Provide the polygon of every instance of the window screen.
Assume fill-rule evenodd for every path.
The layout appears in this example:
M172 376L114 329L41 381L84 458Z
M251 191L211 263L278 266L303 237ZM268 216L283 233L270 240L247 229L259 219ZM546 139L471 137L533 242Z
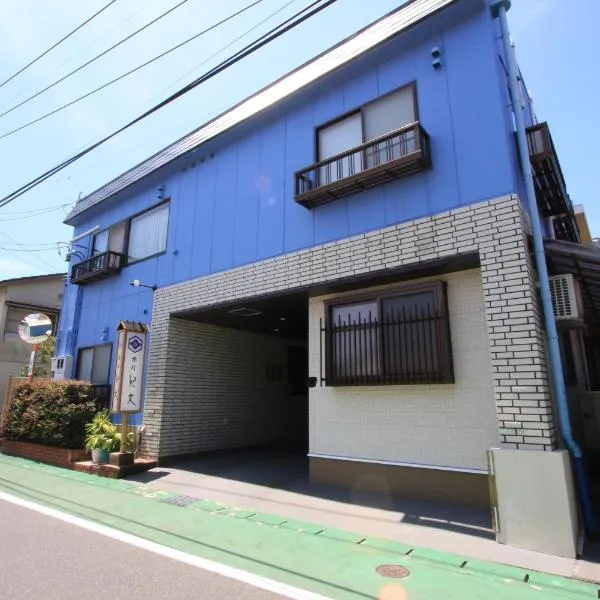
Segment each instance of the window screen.
M109 231L108 229L98 233L94 236L93 251L94 255L100 254L106 252L108 248Z
M129 261L132 262L158 254L166 250L169 209L169 204L164 204L132 219L131 221L128 253Z
M362 144L362 126L360 113L356 113L320 129L318 134L319 152L319 160L323 160L338 154ZM320 185L325 185L347 176L354 172L360 171L360 166L353 164L356 155L351 155L328 164L319 170Z
M77 369L77 379L100 385L105 385L109 383L111 352L112 348L112 344L104 344L98 346L80 349L78 354Z
M331 349L333 357L333 366L336 372L345 378L355 378L361 376L370 376L380 372L380 356L378 348L379 331L376 324L378 320L378 301L370 301L356 304L331 307L332 326L334 331L331 341Z

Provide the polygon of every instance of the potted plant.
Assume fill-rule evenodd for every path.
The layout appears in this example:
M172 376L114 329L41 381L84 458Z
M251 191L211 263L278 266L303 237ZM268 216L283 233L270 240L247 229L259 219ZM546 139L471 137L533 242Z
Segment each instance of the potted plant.
M104 410L97 413L91 422L87 423L85 427L86 432L85 447L92 452L92 462L98 465L107 463L109 458L109 453L118 449L120 444L120 433L115 425L110 420L110 416L108 410Z

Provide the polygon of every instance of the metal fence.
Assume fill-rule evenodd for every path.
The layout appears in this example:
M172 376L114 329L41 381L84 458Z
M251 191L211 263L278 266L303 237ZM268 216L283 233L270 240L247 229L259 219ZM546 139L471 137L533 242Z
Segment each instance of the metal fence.
M325 376L321 373L321 381L332 386L402 384L448 383L453 381L452 364L447 315L431 307L411 311L404 310L378 318L370 315L357 321L339 318L337 322L321 323L321 368L325 367Z

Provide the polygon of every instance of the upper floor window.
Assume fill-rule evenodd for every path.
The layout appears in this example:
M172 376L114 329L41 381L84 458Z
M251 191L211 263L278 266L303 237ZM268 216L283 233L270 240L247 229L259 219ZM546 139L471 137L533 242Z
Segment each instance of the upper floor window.
M345 115L318 128L316 132L316 163L295 172L294 193L296 201L307 208L312 208L358 192L420 172L432 166L429 136L419 121L416 97L416 84L411 83L371 102Z
M146 211L132 218L114 225L96 234L93 239L92 254L94 256L108 252L108 251L127 255L127 262L132 263L162 253L166 250L169 210L169 203L167 202Z
M317 133L318 139L318 161L322 161L369 142L412 123L417 120L416 99L416 89L414 84L410 84L369 103L352 113L320 128ZM321 167L319 177L321 184L329 183L350 175L357 171L367 169L382 163L391 161L415 150L415 139L410 138L405 142L413 146L404 148L400 137L388 144L374 145L367 148L359 169L355 157L351 155L339 165L335 163L330 163Z
M166 251L169 210L169 204L165 203L142 214L131 219L128 249L128 258L129 262L137 261Z
M124 247L127 227L127 222L121 222L105 230L98 233L94 236L93 247L93 255L95 255L110 251L121 253Z

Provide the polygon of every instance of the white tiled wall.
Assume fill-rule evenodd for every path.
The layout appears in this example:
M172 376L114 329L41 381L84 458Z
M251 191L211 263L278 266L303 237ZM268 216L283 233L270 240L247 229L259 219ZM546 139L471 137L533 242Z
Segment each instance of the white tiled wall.
M163 413L162 456L244 447L268 443L293 441L303 429L298 419L305 408L302 404L302 398L288 397L287 373L287 341L273 336L258 335L254 333L177 319L172 319L172 337L167 360L166 385L169 393L168 410ZM278 365L281 369L281 378L277 381L268 381L266 374L266 365Z
M169 365L180 350L180 333L173 315L181 311L283 292L313 289L317 286L364 276L388 276L395 271L400 279L405 271L423 262L477 253L480 259L482 292L478 290L478 312L471 314L469 294L459 282L450 293L458 298L466 297L467 306L451 301L466 312L457 320L469 326L473 314L486 321L488 342L478 338L479 349L485 348L491 363L493 398L488 389L472 388L471 360L464 361L458 386L463 385L469 400L461 402L447 387L437 392L438 403L414 399L412 406L418 406L426 416L412 423L413 428L433 427L439 437L440 449L420 450L403 440L399 442L421 462L432 461L482 466L481 448L495 442L486 416L485 427L480 426L479 415L489 414L490 408L480 409L479 403L495 404L497 429L502 447L519 449L552 450L556 445L556 432L549 387L541 316L536 287L536 277L528 246L529 221L516 195L482 202L291 253L157 290L153 307L152 331L144 414L145 432L143 451L152 457L173 453L172 438L178 434L172 414L174 397L170 385ZM393 436L407 431L403 423L381 433L377 444L389 449ZM446 454L445 448L455 448L464 447L456 460ZM481 358L468 344L464 351L475 361ZM461 350L455 346L455 360L463 360ZM394 401L387 399L390 409L396 410ZM460 414L454 421L443 420Z
M500 443L494 399L492 372L480 269L474 269L440 277L447 282L448 298L455 376L455 384L347 387L318 386L310 390L310 453L321 455L475 469L485 469L485 450ZM319 377L320 346L319 341L320 319L324 318L324 300L338 296L311 298L309 306L310 323L309 346L310 375Z

